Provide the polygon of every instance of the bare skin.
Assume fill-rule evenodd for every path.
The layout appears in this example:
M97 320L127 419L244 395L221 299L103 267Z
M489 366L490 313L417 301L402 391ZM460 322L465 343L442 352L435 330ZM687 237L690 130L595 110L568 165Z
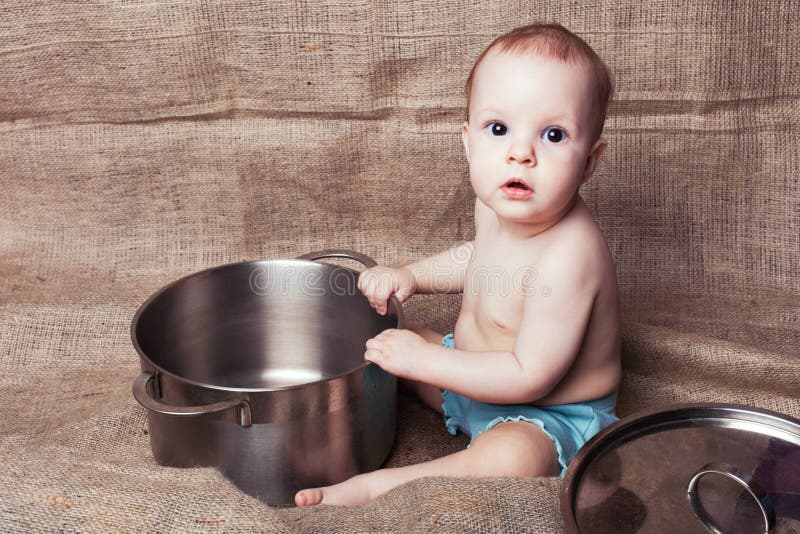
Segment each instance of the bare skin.
M473 188L476 193L475 240L402 268L378 267L362 272L359 287L378 311L385 314L387 297L394 293L401 302L414 293L463 292L463 302L455 328L455 350L441 347L442 334L421 328L385 331L367 342L365 358L397 376L429 406L441 413L442 388L488 403L549 405L582 402L603 397L616 390L620 379L620 330L617 289L613 263L597 223L577 190L592 175L606 143L590 137L592 85L585 69L539 57L489 53L476 71L469 121L461 128ZM426 476L478 477L555 475L559 470L554 442L535 425L523 421L502 423L479 435L468 449L424 463L362 474L336 485L299 491L294 500L298 506L320 504L357 506L407 481ZM508 189L508 179L518 178L533 192L522 194Z

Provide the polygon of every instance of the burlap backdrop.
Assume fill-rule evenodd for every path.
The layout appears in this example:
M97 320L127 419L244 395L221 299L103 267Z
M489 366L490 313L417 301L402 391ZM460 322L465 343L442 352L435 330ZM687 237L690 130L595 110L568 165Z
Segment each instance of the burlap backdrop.
M475 57L496 35L531 20L558 21L585 38L606 60L616 74L617 92L606 128L609 151L583 193L605 230L617 267L625 306L624 373L619 412L692 400L738 402L798 416L798 268L800 192L797 181L800 56L795 38L800 12L787 1L641 3L629 0L593 2L341 2L132 2L119 0L92 4L5 2L0 17L0 322L0 530L261 530L290 531L527 530L556 533L563 528L558 509L559 479L425 479L402 486L362 508L272 509L242 494L213 469L178 470L158 467L151 458L144 412L129 394L139 363L127 333L135 308L156 289L181 276L209 266L246 259L291 257L319 248L352 247L388 264L409 261L472 237L472 199L458 129L463 116L462 84ZM406 397L400 399L398 441L388 465L404 465L459 450L466 440L447 435L438 417ZM445 332L457 317L457 297L417 297L408 304L410 317Z

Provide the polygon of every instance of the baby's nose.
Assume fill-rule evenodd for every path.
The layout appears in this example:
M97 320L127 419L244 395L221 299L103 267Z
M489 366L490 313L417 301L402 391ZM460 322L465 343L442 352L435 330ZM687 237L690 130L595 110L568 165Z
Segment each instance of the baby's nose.
M529 146L524 146L520 144L515 144L510 149L507 155L507 163L511 163L515 162L526 165L536 164L536 157L533 149Z

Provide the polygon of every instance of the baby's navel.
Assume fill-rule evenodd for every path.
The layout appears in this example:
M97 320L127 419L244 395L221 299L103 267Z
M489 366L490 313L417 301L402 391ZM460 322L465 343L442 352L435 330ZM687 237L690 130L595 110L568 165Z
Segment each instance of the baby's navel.
M492 322L493 326L501 330L507 330L509 327L504 323L496 319L493 319Z

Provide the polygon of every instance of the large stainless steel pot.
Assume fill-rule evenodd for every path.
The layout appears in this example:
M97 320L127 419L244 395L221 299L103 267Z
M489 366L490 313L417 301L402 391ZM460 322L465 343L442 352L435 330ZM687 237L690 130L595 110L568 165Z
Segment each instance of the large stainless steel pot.
M140 357L142 373L133 382L133 396L147 411L151 447L157 464L176 467L215 466L245 492L273 505L291 504L298 489L338 483L358 473L377 469L388 455L395 437L396 378L363 359L366 341L386 328L403 328L402 308L392 296L386 317L376 313L357 287L357 270L312 260L330 257L352 258L368 267L376 265L372 259L354 252L325 250L293 259L242 262L220 266L186 276L154 293L137 311L131 325L131 339Z

